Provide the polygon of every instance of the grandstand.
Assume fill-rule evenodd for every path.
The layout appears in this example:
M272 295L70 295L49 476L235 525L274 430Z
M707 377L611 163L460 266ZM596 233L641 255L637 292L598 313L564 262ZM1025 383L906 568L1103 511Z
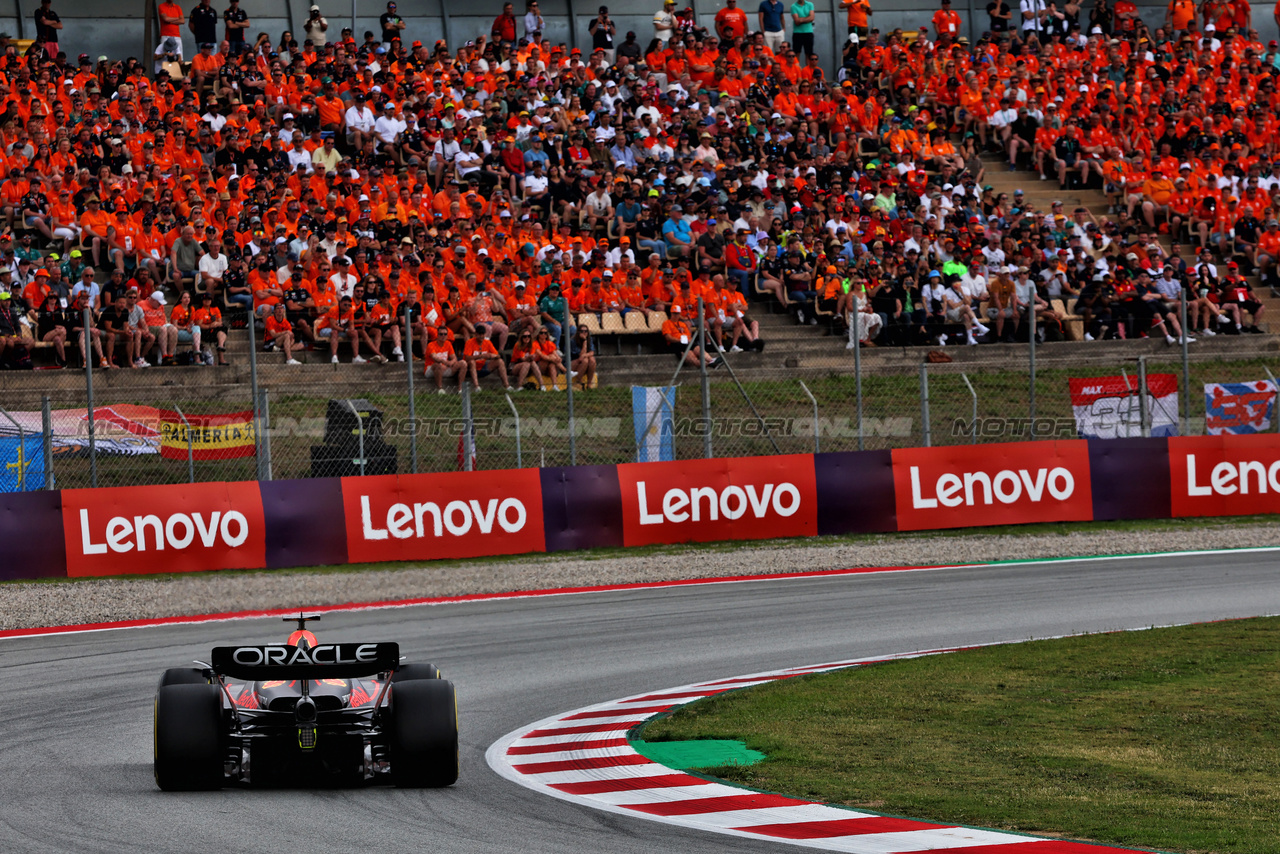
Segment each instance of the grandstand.
M1175 272L1199 314L1241 305L1234 318L1265 331L1277 309L1264 223L1277 215L1274 78L1278 48L1257 36L1274 22L1242 21L1231 3L1166 33L1161 10L1121 7L1103 22L1081 9L1074 28L987 38L971 7L954 30L938 8L875 10L868 37L848 47L843 9L822 6L814 59L769 47L763 34L729 30L715 8L677 10L669 43L652 43L661 13L631 5L596 17L574 5L516 8L508 36L498 7L480 15L439 2L362 9L355 20L327 7L309 21L304 4L161 4L152 23L105 3L96 21L46 3L21 23L3 61L7 84L32 96L9 107L3 212L12 234L11 276L37 340L60 324L67 328L67 362L77 365L75 318L38 315L45 293L119 296L136 285L142 359L156 365L165 355L162 331L182 291L211 293L224 321L204 324L205 348L231 366L128 370L124 346L100 382L119 391L161 382L216 397L247 382L249 325L272 336L271 308L284 301L293 339L306 340L303 328L348 334L339 298L364 285L353 323L392 326L377 294L388 290L391 321L411 290L422 306L413 337L463 339L476 319L488 323L505 354L512 345L491 321L514 320L519 281L540 299L552 284L567 285L575 323L595 330L603 384L646 384L670 378L672 339L661 324L674 304L696 317L698 296L732 340L736 278L726 263L739 230L755 258L740 283L766 349L732 354L734 367L760 379L850 372L844 314L862 297L881 317L862 355L869 369L912 366L945 340L955 360L971 359L970 330L984 359L1026 347L994 340L989 284L1025 271L1046 302L1036 327L1050 342L1041 357L1067 364L1160 352L1172 335L1171 295L1154 311L1142 273L1160 274L1176 230L1189 268ZM294 352L298 383L358 389L401 383L395 365L347 364L355 354L393 359L389 331L380 352L343 345L336 366L325 336ZM1049 273L1048 236L1067 249L1069 226L1042 217L1081 208L1101 226L1117 223L1110 252L1090 234L1080 256L1066 256L1061 294ZM1189 162L1181 230L1178 201L1159 207L1149 243L1139 240L1149 181ZM1242 335L1216 319L1194 347L1241 356L1271 351L1272 335ZM1057 116L1080 123L1089 181L1057 190L1055 160L1076 161ZM1195 273L1193 224L1207 195L1216 198L1208 283ZM610 302L593 301L590 280L603 273L625 281L630 250L643 274L632 302L619 284ZM1116 311L1102 327L1073 304L1075 292L1105 286ZM920 316L886 314L871 293L909 280L903 292ZM961 280L976 326L925 286ZM985 239L1014 240L1007 257L980 274L972 265ZM50 375L7 370L0 378L5 389L37 391ZM1121 217L1103 191L1114 182L1137 199L1135 221ZM31 341L24 348L40 368L54 363L55 340ZM1012 172L1003 163L1005 130L1028 141ZM769 275L788 282L789 312L766 287ZM212 348L218 324L230 334L225 351ZM279 348L257 355L267 365L285 361ZM49 11L67 16L62 30L48 30ZM991 202L1022 188L1016 205Z

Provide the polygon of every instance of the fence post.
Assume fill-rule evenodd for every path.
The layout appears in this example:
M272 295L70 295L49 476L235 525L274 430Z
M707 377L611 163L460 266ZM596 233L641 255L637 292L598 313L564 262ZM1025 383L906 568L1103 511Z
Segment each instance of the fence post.
M815 398L802 380L798 380L799 384L802 389L809 398L813 405L814 454L820 453L820 436L818 404Z
M864 450L863 403L863 397L861 363L861 340L855 340L854 353L855 384L857 436L857 449L860 451Z
M521 442L520 419L518 410L515 406L509 392L505 392L505 397L509 407L512 411L515 422L516 456L516 468L522 468L522 451Z
M273 480L271 436L270 432L269 389L263 388L260 393L261 399L259 406L263 428L261 436L261 451L263 459L262 467L263 471L263 480L269 481Z
M411 473L417 474L418 464L418 449L417 440L418 426L416 420L416 405L414 385L413 348L412 323L411 311L406 308L404 336L402 347L405 356L407 375L408 409L410 436L410 461Z
M187 443L188 483L194 483L193 439L189 422L179 405L175 404L175 409L186 429Z
M1184 286L1180 289L1179 300L1180 322L1182 331L1181 342L1181 350L1183 374L1183 392L1182 396L1183 424L1182 435L1190 435L1190 383L1188 337L1189 332L1187 323L1186 290Z
M565 377L567 400L567 409L569 436L570 465L576 465L576 426L574 409L572 360L570 347L571 337L569 319L572 315L566 310L565 321L562 327L563 353L565 361Z
M713 454L711 431L710 396L708 371L706 359L707 349L706 328L703 298L699 295L698 304L698 330L701 394L704 458L711 458Z
M1036 357L1038 326L1034 302L1028 309L1028 315L1030 319L1029 342L1029 401L1028 406L1029 422L1028 426L1031 440L1035 440L1036 398Z
M259 403L259 393L257 369L255 315L252 309L249 313L246 327L249 339L249 354L252 413L254 426L256 467L256 480L264 480L263 456L262 445L263 428Z
M345 399L344 402L348 408L356 418L358 430L358 457L356 461L359 468L360 475L364 477L366 467L363 420L360 414L349 399Z
M470 383L464 382L462 388L462 407L463 429L462 445L463 451L463 470L469 472L473 470L472 458L475 452L473 441L473 420L471 404L471 388Z
M91 309L86 305L82 315L82 333L85 339L84 355L86 379L88 446L90 461L90 487L97 488L97 480L93 380L91 355L92 351L91 324ZM113 354L107 352L106 357L109 361Z
M920 362L920 405L922 425L922 446L931 447L931 434L929 404L928 371L928 362Z
M1273 392L1280 392L1280 387L1274 375L1268 367L1264 365L1263 369L1266 373L1273 387ZM1272 411L1274 429L1280 433L1280 412L1277 412L1274 403Z
M52 431L53 433L51 410L51 403L49 395L42 395L42 426L45 481L44 488L49 491L55 488L55 483L53 469L52 442Z
M1146 356L1139 356L1138 361L1138 389L1140 424L1140 435L1145 438L1149 436L1149 409L1147 391Z
M978 399L974 388L963 371L961 377L964 383L970 392L972 404L971 417L971 437L974 444L977 444L978 434Z

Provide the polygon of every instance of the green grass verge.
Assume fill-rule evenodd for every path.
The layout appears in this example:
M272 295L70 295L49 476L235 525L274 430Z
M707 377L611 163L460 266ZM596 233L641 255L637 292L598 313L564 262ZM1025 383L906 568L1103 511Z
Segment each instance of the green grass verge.
M779 549L852 545L938 537L945 538L1020 536L1064 536L1081 533L1186 531L1190 526L1206 529L1276 525L1280 519L1271 513L1253 516L1045 523L897 533L834 535L766 540L671 544L631 547L607 547L560 553L491 556L445 561L413 561L310 566L269 569L219 571L220 576L292 573L339 573L516 564L526 564L531 561L596 560L674 555L722 556L729 562L735 553L745 549L774 548ZM126 581L176 580L191 577L192 573L161 573L157 574L112 576L113 580ZM9 581L0 581L0 585L37 583L52 584L92 582L99 578L47 578ZM938 554L937 563L945 564L948 559L945 551ZM733 574L729 572L716 573L709 569L707 576Z
M1171 851L1270 854L1280 853L1280 618L1265 618L1005 645L863 667L773 683L694 703L644 729L645 740L733 738L769 756L754 766L718 768L713 773L737 784L831 803L930 820Z

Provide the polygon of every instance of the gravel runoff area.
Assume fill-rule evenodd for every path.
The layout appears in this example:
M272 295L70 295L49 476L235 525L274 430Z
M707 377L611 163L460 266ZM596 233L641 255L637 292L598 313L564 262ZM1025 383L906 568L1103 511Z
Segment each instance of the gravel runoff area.
M1066 533L1004 534L890 535L833 543L788 542L666 549L658 552L598 556L566 554L434 563L422 567L273 572L198 573L160 578L136 577L57 582L0 584L0 630L264 609L277 609L552 588L863 567L971 563L1005 560L1269 546L1280 546L1280 520L1274 523L1207 521L1150 530L1084 530Z

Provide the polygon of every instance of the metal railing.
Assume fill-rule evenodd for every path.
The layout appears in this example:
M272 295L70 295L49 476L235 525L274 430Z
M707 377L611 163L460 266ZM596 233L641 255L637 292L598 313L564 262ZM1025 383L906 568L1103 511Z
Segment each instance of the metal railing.
M629 386L584 387L573 376L510 394L490 377L477 393L454 375L444 396L414 376L424 365L405 338L406 366L287 366L255 353L243 368L199 368L201 383L174 384L165 370L46 371L37 392L10 385L0 417L0 436L41 437L44 476L21 479L18 489L58 488L513 468L535 465L615 464L643 459L724 457L1074 438L1080 435L1081 406L1070 397L1069 380L1119 376L1129 391L1123 398L1092 406L1095 415L1111 407L1110 428L1115 435L1194 434L1206 432L1205 383L1275 383L1267 357L1191 353L1185 345L1129 357L1067 361L1042 346L943 348L956 358L928 361L926 350L904 352L918 361L882 351L839 350L848 359L828 376L769 380L733 355L716 353L704 323L697 321L683 353L711 351L718 361L681 358L649 407L638 405ZM1158 378L1168 388L1168 374L1176 380L1176 397L1135 393ZM563 348L569 353L571 329L564 327ZM649 448L646 436L666 438Z

